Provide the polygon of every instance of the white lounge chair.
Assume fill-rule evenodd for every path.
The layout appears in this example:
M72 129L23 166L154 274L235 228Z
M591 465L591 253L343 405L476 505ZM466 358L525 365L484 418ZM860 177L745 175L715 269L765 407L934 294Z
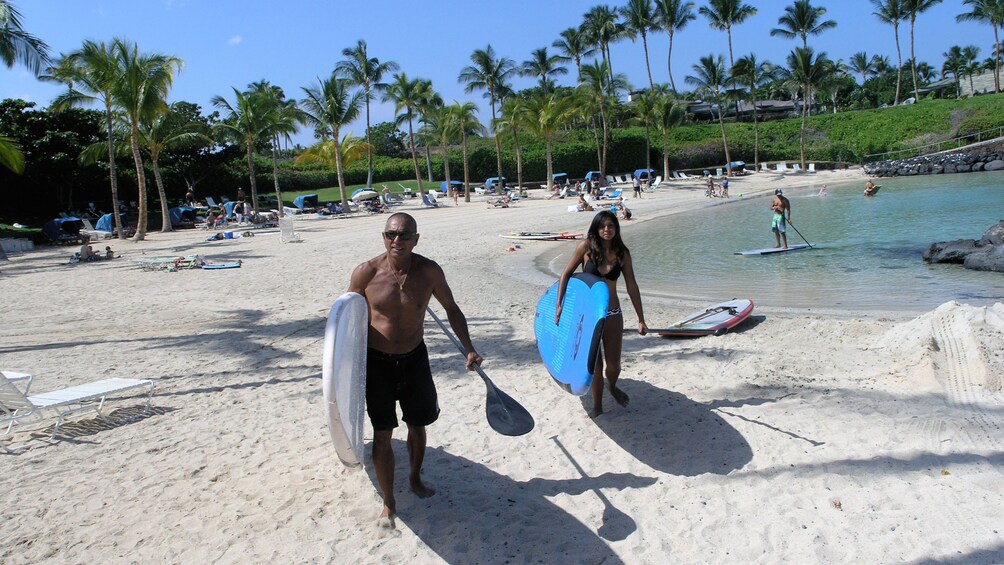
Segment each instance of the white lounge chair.
M295 232L294 225L294 216L287 214L279 218L280 238L280 243L300 242L301 238L299 234Z
M649 190L653 190L657 188L661 185L662 181L662 176L658 176L650 183Z
M760 163L759 172L766 172L768 171L768 167L766 162L762 162Z
M8 373L0 371L0 425L6 424L7 428L3 435L9 434L15 424L33 423L44 418L47 413L53 413L58 417L51 436L52 440L57 436L59 428L66 416L77 413L94 412L103 417L101 412L107 398L143 388L147 388L146 406L142 414L149 412L154 385L153 381L144 379L112 378L50 392L28 396L27 392L32 377L23 373L10 373L14 378L7 377ZM26 376L28 381L23 391L14 382L24 382Z
M799 173L803 172L803 171L800 164L796 163L792 165L792 169L794 173Z
M787 162L781 161L777 163L776 167L776 171L779 172L787 172L788 170L786 163Z
M815 173L816 171L815 167L815 163L810 163L809 162L807 171L810 173Z
M111 239L113 236L112 232L96 230L89 219L81 218L81 220L84 226L84 231L93 239Z

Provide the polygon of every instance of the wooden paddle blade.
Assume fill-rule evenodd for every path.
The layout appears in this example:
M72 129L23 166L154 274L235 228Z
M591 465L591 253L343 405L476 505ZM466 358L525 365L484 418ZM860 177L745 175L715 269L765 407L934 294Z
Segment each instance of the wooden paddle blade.
M524 435L532 431L535 425L534 419L524 407L492 384L486 382L488 389L486 404L486 417L491 428L502 435L511 436L519 436Z

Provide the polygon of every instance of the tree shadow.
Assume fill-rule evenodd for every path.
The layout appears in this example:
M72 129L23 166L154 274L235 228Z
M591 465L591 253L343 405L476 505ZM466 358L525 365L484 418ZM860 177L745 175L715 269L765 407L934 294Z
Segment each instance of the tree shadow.
M741 468L751 461L753 455L751 447L742 435L708 405L696 402L679 393L664 390L643 381L620 378L617 385L632 398L628 408L619 408L605 390L605 413L593 419L598 428L619 446L640 461L656 470L674 475L693 476L709 473L724 475ZM592 398L588 394L581 397L584 410L592 410Z
M572 555L589 555L591 562L614 564L624 563L592 528L547 499L560 494L578 494L603 488L641 488L654 484L657 479L624 473L608 473L595 477L585 476L568 480L533 479L521 482L495 472L483 465L447 452L439 447L427 449L422 477L438 489L436 495L427 499L420 499L404 489L407 482L407 449L404 440L391 440L397 459L397 518L447 563L531 561L556 563L567 562ZM634 521L624 514L619 520L614 516L610 525L600 524L595 525L612 539L622 539L634 531ZM367 471L375 489L377 483L372 465L367 465Z

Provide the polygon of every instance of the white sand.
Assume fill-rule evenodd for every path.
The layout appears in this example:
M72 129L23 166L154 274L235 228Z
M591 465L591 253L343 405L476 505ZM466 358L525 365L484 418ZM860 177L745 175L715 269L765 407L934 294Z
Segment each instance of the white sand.
M985 309L950 303L914 319L893 312L857 317L760 308L740 332L688 341L626 335L622 387L633 399L625 410L606 398L607 414L589 420L583 401L554 385L538 358L531 329L535 302L552 280L532 269L533 256L554 243L525 243L515 252L496 234L512 230L585 230L591 215L566 213L567 201L541 201L538 193L510 209L488 209L482 201L434 210L407 203L423 234L417 250L440 262L469 321L490 378L536 416L535 431L511 439L492 432L484 418L485 388L430 319L426 332L444 413L430 429L424 477L439 493L422 501L408 491L403 429L396 434L398 516L396 533L380 536L374 525L380 507L371 472L346 469L336 459L323 419L320 377L324 317L356 264L382 251L383 215L343 219L297 219L303 243L281 244L276 233L207 244L203 230L151 235L147 243L112 242L122 260L68 266L69 248L45 248L0 262L0 368L33 373L37 392L109 377L147 377L156 380L153 414L124 424L79 417L62 428L63 440L48 442L52 421L19 429L4 443L18 454L0 454L0 563L108 562L569 563L925 562L982 563L1004 560L1003 430L1004 304ZM708 204L698 181L679 181L649 198L629 201L639 221ZM779 186L863 180L858 171L804 175L755 175L733 182L732 192L758 193ZM194 253L218 262L242 259L241 269L169 272L141 271L138 258ZM674 321L701 305L645 299L648 324ZM136 412L139 397L113 402L113 416ZM625 298L625 325L634 326L634 312Z

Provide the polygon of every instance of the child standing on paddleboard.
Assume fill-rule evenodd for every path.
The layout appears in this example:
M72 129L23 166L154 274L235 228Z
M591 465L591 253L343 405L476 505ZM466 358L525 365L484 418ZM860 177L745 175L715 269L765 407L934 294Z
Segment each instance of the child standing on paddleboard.
M605 320L602 338L602 349L598 352L591 387L594 407L591 416L595 417L602 413L604 354L606 355L606 378L611 395L621 406L628 406L629 396L616 386L621 368L621 357L624 323L616 288L619 277L623 273L628 294L638 318L638 332L644 336L648 329L644 317L640 293L635 277L630 252L621 238L619 225L616 215L609 211L601 211L594 216L586 240L578 244L561 276L556 305L555 324L559 322L562 310L562 303L569 279L581 264L584 273L595 275L606 283L610 293L609 309Z

